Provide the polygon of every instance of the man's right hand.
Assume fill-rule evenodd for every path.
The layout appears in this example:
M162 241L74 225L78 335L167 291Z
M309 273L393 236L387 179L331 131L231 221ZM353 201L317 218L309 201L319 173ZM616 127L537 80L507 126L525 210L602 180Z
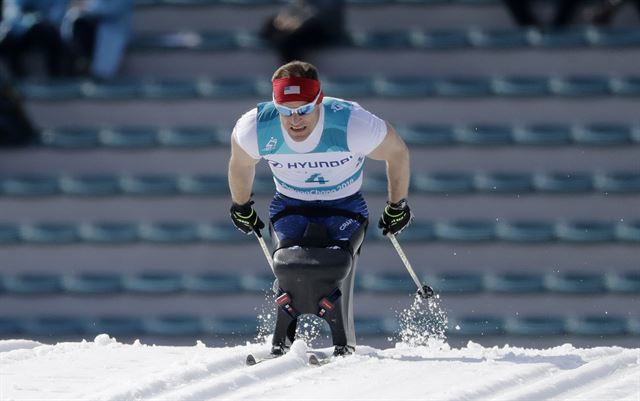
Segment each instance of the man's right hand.
M248 235L252 234L254 231L257 232L266 226L260 219L252 206L254 202L249 200L246 204L239 204L233 203L230 210L230 215L233 223L237 229Z

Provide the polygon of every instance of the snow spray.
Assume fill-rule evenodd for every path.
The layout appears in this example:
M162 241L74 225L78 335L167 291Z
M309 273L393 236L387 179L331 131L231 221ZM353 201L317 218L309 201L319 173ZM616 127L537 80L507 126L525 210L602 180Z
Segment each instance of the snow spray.
M446 332L448 321L446 313L440 306L440 298L438 294L433 297L426 299L415 293L412 306L401 311L397 315L399 326L399 332L397 336L400 342L412 347L419 346L428 346L434 343L444 343L446 340Z

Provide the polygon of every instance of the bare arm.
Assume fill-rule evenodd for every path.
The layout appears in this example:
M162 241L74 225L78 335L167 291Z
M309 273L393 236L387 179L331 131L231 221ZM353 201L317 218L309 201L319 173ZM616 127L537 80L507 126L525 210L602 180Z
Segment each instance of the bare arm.
M368 157L375 160L384 160L386 163L386 171L388 183L388 199L391 203L395 203L408 196L409 183L410 179L410 160L409 151L405 143L392 126L387 121L387 133L382 143L371 152Z
M255 176L255 166L259 160L254 159L241 148L236 142L232 135L231 142L231 156L229 161L228 176L228 180L233 203L244 204L250 200L252 188Z

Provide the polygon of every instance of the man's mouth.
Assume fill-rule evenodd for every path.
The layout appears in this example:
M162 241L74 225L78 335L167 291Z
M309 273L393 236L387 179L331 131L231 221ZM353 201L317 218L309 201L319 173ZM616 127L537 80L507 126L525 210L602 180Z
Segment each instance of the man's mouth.
M296 127L292 126L290 126L291 131L296 132L294 133L299 133L303 132L306 128L306 124L305 126Z

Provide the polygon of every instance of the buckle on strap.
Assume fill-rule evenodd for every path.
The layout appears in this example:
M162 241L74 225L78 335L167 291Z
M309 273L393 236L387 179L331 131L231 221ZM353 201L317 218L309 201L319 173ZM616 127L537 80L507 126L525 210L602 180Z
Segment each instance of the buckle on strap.
M320 309L317 314L319 317L323 317L327 311L332 311L335 307L335 302L339 299L342 294L339 288L337 288L328 296L322 298L319 302Z
M289 294L285 292L276 298L276 302L278 305L280 307L293 318L297 318L300 314L292 307L291 302L291 298Z

